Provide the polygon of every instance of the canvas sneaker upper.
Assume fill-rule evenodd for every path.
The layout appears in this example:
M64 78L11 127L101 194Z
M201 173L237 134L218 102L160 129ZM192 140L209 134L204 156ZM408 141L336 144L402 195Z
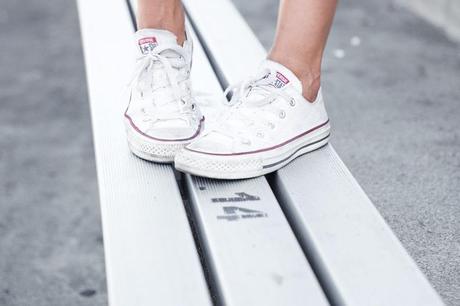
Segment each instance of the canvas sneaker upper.
M131 82L130 102L125 113L128 128L146 137L156 141L189 141L199 134L204 119L199 110L192 94L190 76L190 72L192 57L192 44L190 39L186 40L182 46L178 45L176 36L167 30L144 29L138 31L135 35L138 52L135 72Z
M282 147L292 141L307 134L312 130L320 128L328 123L328 118L320 90L315 101L311 103L302 96L302 85L299 79L289 69L278 63L266 59L261 65L256 75L237 85L230 88L233 93L230 109L220 118L220 123L207 131L198 139L186 146L186 150L213 155L235 155L250 154L272 150Z

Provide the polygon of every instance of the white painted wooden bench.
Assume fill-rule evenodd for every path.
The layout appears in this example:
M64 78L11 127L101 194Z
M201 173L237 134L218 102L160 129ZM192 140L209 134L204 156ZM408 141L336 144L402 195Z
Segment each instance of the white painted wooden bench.
M135 1L117 0L77 0L78 4L85 57L96 157L104 240L109 301L111 306L184 305L278 305L442 305L442 302L338 156L331 145L300 158L271 177L234 181L220 181L178 174L169 166L146 162L132 155L127 148L122 114L127 104L123 94L132 71L134 51L132 34L135 30ZM195 49L192 79L196 90L221 94L224 87L239 80L249 68L255 67L267 54L229 0L184 0L193 35Z

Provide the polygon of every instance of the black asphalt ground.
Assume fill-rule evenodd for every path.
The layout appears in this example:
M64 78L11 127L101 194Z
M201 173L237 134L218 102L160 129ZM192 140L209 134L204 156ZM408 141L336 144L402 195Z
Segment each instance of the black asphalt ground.
M323 89L334 129L333 144L347 165L411 254L448 305L460 305L460 107L460 45L447 39L441 31L387 0L355 0L341 2L325 56ZM52 306L56 305L106 305L107 301L97 186L83 62L75 1L42 0L26 1L3 0L0 6L0 305ZM263 43L268 49L274 30L277 0L235 1Z

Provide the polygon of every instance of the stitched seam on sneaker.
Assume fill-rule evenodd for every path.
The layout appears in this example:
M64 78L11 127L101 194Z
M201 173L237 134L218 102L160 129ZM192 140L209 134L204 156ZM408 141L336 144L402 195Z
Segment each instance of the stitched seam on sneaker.
M204 115L201 119L200 118L199 125L195 134L188 138L178 139L164 139L158 138L148 135L140 130L133 122L133 121L130 116L125 113L124 115L128 120L129 121L131 126L135 129L135 131L144 136L151 139L159 141L170 142L184 141L191 140L195 138L199 135L200 132L202 127L202 123L203 123L205 119Z
M314 131L328 124L329 122L329 118L327 121L313 128L294 137L286 141L271 147L256 150L252 151L243 152L231 153L214 153L202 151L191 149L186 147L185 149L192 152L209 155L220 156L234 156L245 155L263 152L272 150L283 146L293 141Z

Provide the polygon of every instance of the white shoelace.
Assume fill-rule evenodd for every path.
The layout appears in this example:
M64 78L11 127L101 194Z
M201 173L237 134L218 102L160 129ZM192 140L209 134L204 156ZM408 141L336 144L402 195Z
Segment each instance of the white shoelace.
M221 119L221 123L207 133L215 132L240 141L244 144L250 144L254 136L265 138L264 132L267 128L274 129L276 124L273 122L279 118L283 119L286 115L284 109L279 106L279 103L274 103L280 99L290 106L294 106L297 101L282 90L271 85L271 79L266 77L267 73L265 73L260 76L252 78L244 82L229 86L224 93L226 97L228 93L233 92L232 98L230 102L231 107L224 115ZM260 96L255 99L255 95Z
M192 96L191 91L187 82L188 81L190 72L180 47L173 45L160 45L155 48L155 53L150 53L137 57L138 67L134 73L129 85L136 88L142 95L150 96L150 100L143 109L146 115L145 121L152 121L153 123L160 120L183 119L189 123L191 113L195 107ZM165 101L157 101L153 98L156 91L169 88L171 86L172 99ZM163 69L166 79L153 85L153 68Z

